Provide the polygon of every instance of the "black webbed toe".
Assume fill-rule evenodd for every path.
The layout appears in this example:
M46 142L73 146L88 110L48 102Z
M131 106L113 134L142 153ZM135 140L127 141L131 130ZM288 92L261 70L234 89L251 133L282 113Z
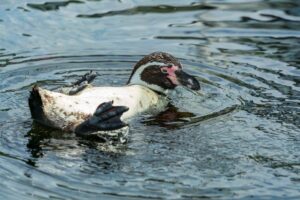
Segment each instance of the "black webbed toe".
M128 126L126 123L122 122L120 118L124 112L128 111L129 108L125 106L113 106L113 101L108 101L110 102L106 102L99 105L93 115L88 119L76 127L75 132L78 136L86 137L98 135L97 134L98 131L111 131L123 128L123 127ZM103 137L103 134L100 136Z

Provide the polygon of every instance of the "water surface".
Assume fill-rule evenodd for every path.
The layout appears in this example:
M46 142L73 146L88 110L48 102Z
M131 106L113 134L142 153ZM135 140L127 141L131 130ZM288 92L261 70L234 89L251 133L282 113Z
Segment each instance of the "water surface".
M0 199L214 199L300 199L300 193L300 50L300 2L293 0L225 0L174 1L86 0L47 1L43 0L1 0L0 5L0 189ZM179 58L188 72L196 76L201 83L204 96L193 95L180 88L172 96L172 106L168 112L155 116L142 115L131 123L129 142L125 145L107 145L89 141L33 124L27 104L30 89L35 83L51 90L72 82L91 69L101 74L95 81L94 85L122 85L126 83L133 65L143 56L154 51L166 51Z

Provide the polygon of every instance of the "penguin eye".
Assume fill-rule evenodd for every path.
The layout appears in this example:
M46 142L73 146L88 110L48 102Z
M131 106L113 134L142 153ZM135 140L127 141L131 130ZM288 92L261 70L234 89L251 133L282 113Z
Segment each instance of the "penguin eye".
M162 68L161 71L163 74L168 74L168 71L164 68Z

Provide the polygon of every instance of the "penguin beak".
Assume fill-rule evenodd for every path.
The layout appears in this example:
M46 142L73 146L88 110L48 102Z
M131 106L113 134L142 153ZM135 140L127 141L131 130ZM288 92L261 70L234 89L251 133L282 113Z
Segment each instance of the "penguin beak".
M180 67L173 65L172 66L162 67L161 69L164 74L167 74L167 78L172 82L172 84L176 86L181 85L185 87L190 90L196 90L194 91L200 90L200 84L196 79L196 78L183 71Z
M196 78L190 75L182 70L176 70L175 72L177 79L180 84L181 85L188 88L188 89L195 90L200 90L200 84Z

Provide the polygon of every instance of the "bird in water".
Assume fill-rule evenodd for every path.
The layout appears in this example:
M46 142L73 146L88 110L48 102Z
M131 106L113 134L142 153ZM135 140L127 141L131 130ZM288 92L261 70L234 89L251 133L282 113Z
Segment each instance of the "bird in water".
M58 92L50 91L35 85L30 93L29 102L30 111L33 119L40 124L67 132L75 132L76 135L85 137L96 136L103 138L107 138L121 132L128 131L128 120L133 117L146 111L153 114L165 111L169 102L168 91L173 90L178 86L183 86L189 90L200 90L200 83L192 76L183 71L181 63L174 57L168 53L160 52L154 52L142 58L134 67L126 85L118 87L93 87L90 83L98 74L91 72L86 74L71 87Z

